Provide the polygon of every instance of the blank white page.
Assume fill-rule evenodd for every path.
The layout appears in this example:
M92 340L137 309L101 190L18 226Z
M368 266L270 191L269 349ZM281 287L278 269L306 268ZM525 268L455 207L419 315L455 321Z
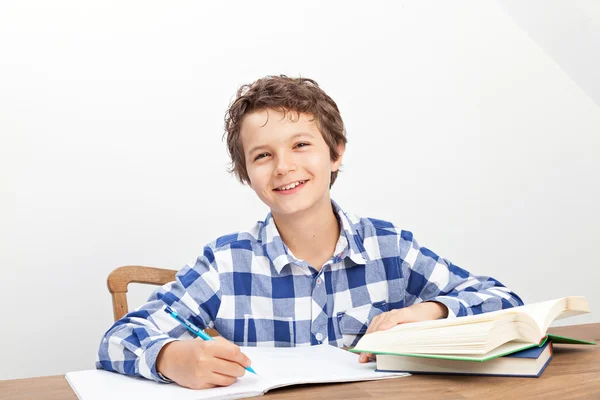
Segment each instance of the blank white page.
M265 391L260 389L259 379L255 377L248 379L240 379L233 386L199 390L188 389L175 384L163 384L141 378L136 378L102 370L88 370L67 373L65 377L80 400L128 400L132 399L155 400L175 399L180 400L215 399L234 399L259 395Z
M325 345L287 348L241 347L242 351L252 360L252 367L261 378L266 378L278 385L353 381L383 379L394 376L375 372L376 363L358 364L358 355L329 345Z
M409 374L376 372L376 363L358 364L358 355L328 345L288 348L242 347L242 351L251 358L253 369L257 372L258 377L248 372L234 384L228 387L199 390L186 389L175 384L162 384L139 378L135 378L100 370L94 370L71 372L65 376L80 400L94 400L109 399L113 400L137 398L148 400L163 400L167 398L176 398L180 400L220 399L225 398L230 399L260 395L270 389L296 384L373 380L404 376Z

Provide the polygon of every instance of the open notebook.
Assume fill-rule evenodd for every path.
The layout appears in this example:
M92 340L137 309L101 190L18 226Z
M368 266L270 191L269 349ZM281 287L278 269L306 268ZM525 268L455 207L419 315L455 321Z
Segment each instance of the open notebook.
M257 372L257 376L248 372L231 386L200 390L187 389L174 384L162 384L139 378L135 378L101 370L89 370L66 373L66 378L80 400L109 399L113 400L138 398L148 400L162 400L172 398L180 400L213 399L231 399L258 396L272 389L291 385L315 383L344 382L384 379L409 375L405 373L375 372L375 363L358 364L358 355L329 345L287 348L242 347L242 351L252 360L252 367Z

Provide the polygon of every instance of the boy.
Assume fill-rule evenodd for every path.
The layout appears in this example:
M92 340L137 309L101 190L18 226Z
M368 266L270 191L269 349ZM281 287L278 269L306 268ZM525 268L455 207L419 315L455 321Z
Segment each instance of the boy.
M178 272L176 280L157 290L145 305L116 322L105 335L100 346L97 367L163 382L173 381L190 389L231 385L251 362L237 346L299 346L326 343L341 347L353 346L364 333L387 329L401 323L468 315L521 305L521 299L494 279L473 275L417 244L410 232L398 229L389 222L347 215L330 197L330 188L336 179L346 145L345 129L336 103L311 79L269 76L240 88L226 115L226 134L232 169L242 183L248 184L272 212L250 230L221 237L206 246L201 256ZM200 328L214 327L221 336L215 341L191 340L187 331L162 310L167 304ZM370 355L362 354L358 361L367 362Z

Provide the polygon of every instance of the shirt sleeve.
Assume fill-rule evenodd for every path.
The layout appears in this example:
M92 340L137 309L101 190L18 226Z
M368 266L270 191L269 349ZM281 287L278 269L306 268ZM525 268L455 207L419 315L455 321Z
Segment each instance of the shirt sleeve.
M219 308L221 296L219 275L212 249L206 245L203 255L197 258L194 263L188 264L177 273L175 281L167 284L156 290L144 305L126 315L114 324L104 335L101 341L96 364L97 368L133 376L142 377L164 383L170 382L156 371L156 361L158 354L164 345L175 340L192 337L190 332L163 310L167 305L195 325L203 329L212 326Z
M434 301L444 304L448 309L448 317L458 317L477 314L524 305L520 297L492 277L474 275L441 257L425 247L420 247L410 231L401 231L399 244L402 261L402 272L405 279L405 307L425 301Z

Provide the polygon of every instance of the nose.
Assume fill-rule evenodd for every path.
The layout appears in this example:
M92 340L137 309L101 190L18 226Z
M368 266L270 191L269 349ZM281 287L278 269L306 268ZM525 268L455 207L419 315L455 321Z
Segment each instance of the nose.
M275 176L283 176L292 171L296 170L295 162L292 155L286 152L282 152L276 155L276 164L274 172Z

